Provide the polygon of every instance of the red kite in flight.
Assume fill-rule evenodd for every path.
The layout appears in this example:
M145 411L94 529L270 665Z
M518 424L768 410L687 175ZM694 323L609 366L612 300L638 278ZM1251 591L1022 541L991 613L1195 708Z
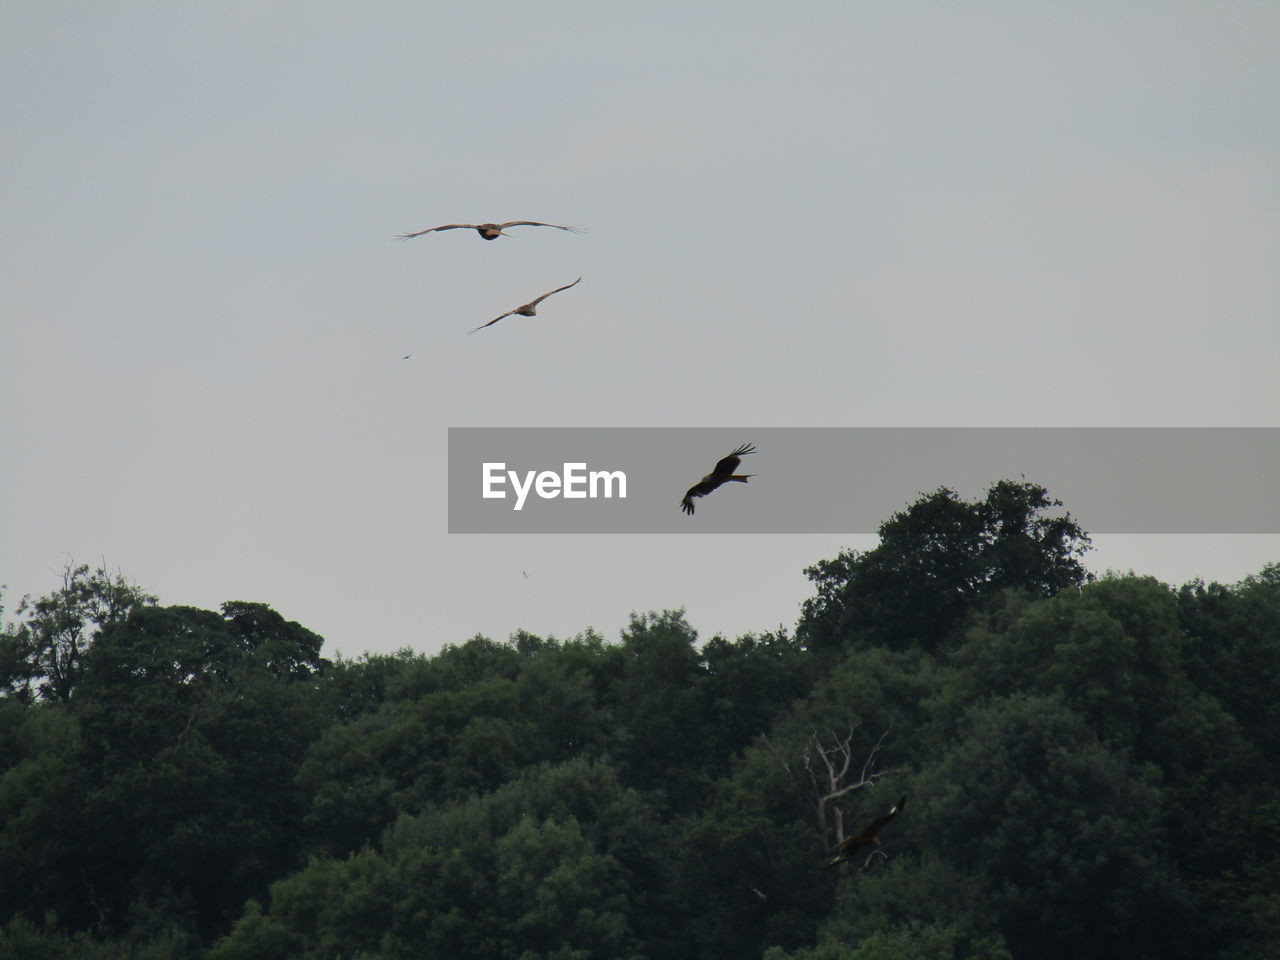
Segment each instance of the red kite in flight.
M878 835L881 830L901 812L904 807L907 796L903 795L887 814L874 820L858 834L845 837L839 844L836 858L826 865L829 868L851 859L862 847L877 847L881 845Z
M533 221L511 221L503 223L463 224L451 224L439 226L412 233L400 235L394 239L408 240L428 233L462 228L476 230L485 240L493 240L500 236L510 236L503 231L507 228L519 225L542 226L578 233L584 232L582 228L574 226L564 226Z
M582 278L578 277L573 283L557 288L538 297L529 303L513 309L488 322L477 327L468 333L468 336L486 327L490 326L511 315L536 316L536 307L541 301L554 294L570 288L580 282Z
M686 514L692 516L694 512L693 499L706 496L726 482L733 481L745 483L751 475L738 475L734 474L740 463L740 457L754 453L755 449L753 444L747 443L742 445L730 454L719 461L711 473L703 477L701 481L689 489L680 503L681 507Z

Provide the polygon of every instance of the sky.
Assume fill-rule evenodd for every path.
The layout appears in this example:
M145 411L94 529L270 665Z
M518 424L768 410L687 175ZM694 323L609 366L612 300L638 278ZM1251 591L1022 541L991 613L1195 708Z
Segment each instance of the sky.
M874 536L448 535L445 490L448 427L731 427L748 442L752 426L1280 426L1280 110L1280 5L1253 2L911 3L503 3L11 0L0 9L0 379L0 575L8 617L21 596L52 592L67 561L116 569L172 605L260 600L326 637L325 655L436 649L475 636L617 634L633 612L682 608L702 638L793 627L810 586L802 570L844 548L870 549ZM1090 568L1233 582L1280 558L1280 535L1095 536ZM393 242L395 235L445 223L519 219L585 226L585 234L522 227L492 243L460 230ZM471 328L581 275L582 284L470 338Z

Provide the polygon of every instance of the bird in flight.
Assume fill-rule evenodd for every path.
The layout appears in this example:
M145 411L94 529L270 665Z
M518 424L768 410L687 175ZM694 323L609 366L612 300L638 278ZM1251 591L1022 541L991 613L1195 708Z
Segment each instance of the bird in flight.
M460 223L443 225L397 236L395 239L408 240L428 233L456 229L475 229L485 240L493 240L500 236L510 236L503 231L507 228L519 225L540 226L553 228L576 233L584 232L583 228L575 226L565 226L533 221L511 221L502 223L464 224Z
M904 809L907 796L903 795L887 814L874 820L858 834L845 837L838 846L837 855L826 867L833 867L852 858L863 847L877 847L881 846L878 833Z
M552 295L577 285L583 279L579 277L573 283L554 289L519 307L512 309L488 322L477 327L469 332L468 336L486 327L490 326L511 315L518 315L531 317L536 315L536 308L538 304Z
M737 475L733 472L739 467L741 457L756 452L753 444L747 443L742 445L718 462L712 472L688 490L680 504L684 512L691 517L694 513L693 499L706 496L728 481L746 482L751 475Z

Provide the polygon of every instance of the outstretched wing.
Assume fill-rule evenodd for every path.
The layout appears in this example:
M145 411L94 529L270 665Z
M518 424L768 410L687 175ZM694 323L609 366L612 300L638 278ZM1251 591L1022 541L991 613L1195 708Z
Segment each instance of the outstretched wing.
M703 497L716 489L721 484L705 477L689 489L686 493L680 504L686 514L692 516L694 512L694 505L692 500L697 497Z
M432 232L462 228L476 229L476 225L468 224L448 224L422 230L417 232L399 235L394 239L407 240Z
M545 299L554 294L570 288L576 285L583 279L580 277L572 283L555 289L545 293L524 306L527 307L535 307Z
M710 477L722 483L732 476L740 463L740 457L754 453L755 449L753 444L748 443L742 445L730 454L719 461L710 475Z
M900 813L905 805L906 795L903 795L886 815L876 819L864 829L860 835L861 837L870 838L875 836L892 820Z
M585 233L584 227L573 226L557 225L548 223L533 221L512 221L500 224L501 228L505 228L517 225L526 225L550 227L576 233Z
M825 866L832 867L851 858L860 848L878 844L877 834L901 812L905 805L906 795L903 795L887 814L874 820L859 833L845 837L837 846L837 856Z
M484 324L481 325L469 331L467 335L469 336L480 330L492 325L507 317L517 313L521 308L516 308L505 313Z

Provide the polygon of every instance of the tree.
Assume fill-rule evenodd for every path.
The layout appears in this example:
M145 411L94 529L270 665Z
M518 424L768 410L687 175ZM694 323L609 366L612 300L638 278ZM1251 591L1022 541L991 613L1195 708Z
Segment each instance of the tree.
M732 641L717 635L700 648L703 673L699 686L703 702L699 727L700 735L707 743L711 764L707 772L719 776L728 771L731 758L774 724L788 709L794 701L808 692L817 676L817 663L785 629L758 635L747 634Z
M983 907L993 913L1013 955L1047 958L1172 958L1199 955L1193 944L1195 912L1166 850L1162 825L1164 799L1155 767L1131 762L1123 749L1112 750L1100 743L1087 721L1073 712L1060 697L1018 695L988 700L968 710L955 742L930 770L921 773L912 823L918 843L974 877L982 886Z
M1018 588L1037 596L1050 596L1065 587L1079 585L1090 578L1079 559L1088 548L1089 538L1069 515L1053 516L1050 511L1062 505L1037 484L1004 480L992 485L983 501L965 502L948 488L940 488L889 519L879 529L881 544L868 552L844 552L805 571L817 587L817 595L805 603L799 629L800 638L812 649L829 652L851 643L904 649L916 643L928 651L938 651L967 612L1008 588Z
M269 907L251 904L228 936L211 951L211 958L368 956L396 960L430 956L507 960L553 957L581 960L630 960L639 956L639 943L630 918L635 904L655 896L638 885L645 880L657 822L637 793L623 789L609 767L579 760L530 770L491 793L401 818L384 835L376 850L367 848L344 859L316 858L302 871L271 886Z
M68 711L45 703L21 705L0 699L4 731L0 746L3 767L0 783L0 922L17 914L40 920L50 911L73 929L82 929L100 920L95 892L81 872L87 831L83 811L84 796L90 777L82 761L79 727Z
M688 732L698 729L702 719L702 699L698 688L704 674L695 645L696 634L681 612L667 611L661 614L634 615L619 644L605 648L598 684L600 700L610 708L608 749L626 783L639 789L660 791L677 809L698 794L706 775L708 745Z
M320 714L312 680L320 665L318 636L260 604L228 603L222 613L186 607L140 606L102 632L87 655L74 707L82 739L76 762L86 772L79 807L82 835L77 872L104 929L122 933L137 921L162 914L170 925L186 923L206 936L230 921L247 898L264 890L270 879L297 863L302 803L293 781Z
M91 572L88 565L73 565L69 560L63 568L61 589L34 601L25 596L16 610L22 622L15 626L7 626L0 636L0 691L22 698L36 695L43 699L58 702L70 702L79 684L85 655L101 632L122 621L137 607L154 604L157 599L128 581L119 573L112 575L102 566Z
M347 724L329 726L310 748L296 780L311 802L304 821L326 852L344 855L373 840L401 814L419 814L433 804L457 802L475 794L495 788L515 776L526 761L522 745L533 737L534 722L516 710L516 684L508 678L495 677L456 689L437 689L414 698L391 701Z
M1231 587L1198 581L1183 585L1177 596L1177 622L1188 637L1187 668L1206 692L1213 694L1243 726L1251 740L1261 748L1261 760L1270 767L1272 778L1280 777L1280 730L1275 722L1275 704L1280 701L1280 674L1274 667L1280 660L1280 563L1266 565L1262 571Z
M872 785L881 774L877 768L878 755L889 730L885 731L858 764L854 764L854 752L851 745L856 724L851 724L846 734L839 736L832 732L829 740L825 740L815 731L811 733L802 755L806 774L812 785L815 818L821 835L825 838L834 830L835 846L843 842L846 836L844 811L839 801L852 792ZM828 824L828 812L833 814L833 823Z

